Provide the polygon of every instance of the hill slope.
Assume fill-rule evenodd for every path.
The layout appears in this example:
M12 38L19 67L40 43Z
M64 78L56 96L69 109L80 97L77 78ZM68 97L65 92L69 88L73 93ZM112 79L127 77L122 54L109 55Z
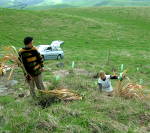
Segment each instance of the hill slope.
M54 40L61 40L65 41L64 47L65 59L61 61L45 61L45 67L50 69L43 73L44 81L49 85L48 88L63 87L68 88L77 92L83 96L83 100L66 103L64 102L53 103L50 107L42 109L31 97L19 98L18 94L27 92L28 86L24 86L24 78L21 69L15 69L13 79L17 80L19 83L7 90L7 94L0 96L0 132L9 132L26 133L33 132L46 133L53 132L60 133L65 132L89 133L93 132L100 133L149 133L150 115L150 106L149 101L142 101L130 99L125 99L117 97L109 97L99 92L95 83L98 79L93 79L93 75L101 70L105 70L108 74L112 74L112 69L116 69L120 73L120 65L123 64L128 68L128 75L132 81L139 83L140 78L144 80L143 86L146 86L146 89L150 87L149 60L150 56L149 52L150 32L150 8L84 8L70 9L57 9L41 11L26 11L22 10L0 9L0 39L1 53L3 48L1 47L13 45L18 49L23 46L22 40L26 36L33 36L35 41L35 45L42 44L46 44ZM63 69L63 78L56 84L54 74L62 72ZM71 62L75 60L75 66L74 73L71 73ZM64 63L64 67L60 68L55 66L59 63ZM110 61L107 65L108 52L110 48ZM117 83L118 82L113 81L114 89ZM1 87L6 81L5 79L0 85ZM135 70L139 67L140 71Z
M51 8L66 7L70 7L74 6L78 7L93 6L150 6L150 4L149 0L0 0L0 7L17 8L31 8L29 9L41 8L45 9L46 8Z

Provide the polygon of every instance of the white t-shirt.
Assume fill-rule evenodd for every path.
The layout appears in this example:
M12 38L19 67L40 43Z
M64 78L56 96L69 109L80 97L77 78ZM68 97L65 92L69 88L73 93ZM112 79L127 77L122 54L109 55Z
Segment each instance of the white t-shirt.
M100 78L98 79L98 83L102 85L102 91L108 92L112 92L113 90L111 83L110 77L112 77L110 75L106 75L106 77L105 81Z

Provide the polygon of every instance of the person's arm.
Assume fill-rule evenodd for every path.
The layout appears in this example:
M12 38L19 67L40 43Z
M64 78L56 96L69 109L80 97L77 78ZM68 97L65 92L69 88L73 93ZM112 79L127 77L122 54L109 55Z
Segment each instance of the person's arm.
M114 76L110 75L110 79L118 79L118 76Z
M98 86L101 93L102 91L102 83L100 77L98 80Z
M102 84L100 83L98 83L99 89L101 93L102 91Z
M36 54L38 63L41 65L41 68L45 67L44 66L43 61L44 63L43 58L39 52L38 51L37 49Z

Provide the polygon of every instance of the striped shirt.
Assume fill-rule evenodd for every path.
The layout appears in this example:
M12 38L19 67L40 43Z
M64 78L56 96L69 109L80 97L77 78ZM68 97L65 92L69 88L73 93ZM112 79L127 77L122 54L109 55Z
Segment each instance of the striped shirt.
M45 66L43 64L43 59L39 52L37 51L36 47L31 47L33 48L21 48L19 51L19 58L20 60L23 64L28 74L30 74L32 76L38 76L40 73L41 75L41 73L40 69Z

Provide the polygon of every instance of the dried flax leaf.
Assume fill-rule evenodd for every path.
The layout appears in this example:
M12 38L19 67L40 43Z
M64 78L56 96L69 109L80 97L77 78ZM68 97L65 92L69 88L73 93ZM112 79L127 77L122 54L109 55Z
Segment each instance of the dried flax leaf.
M13 72L15 68L15 66L13 66L7 79L8 80L10 80L12 76Z
M13 46L11 46L6 48L4 47L5 52L6 51L10 50L9 51L10 54L5 55L1 60L2 60L2 64L5 65L5 63L9 60L13 61L13 64L18 66L18 64L26 75L28 74L25 68L24 67L23 63L21 62L23 61L18 60L19 55L18 54L17 49ZM14 68L12 67L11 66L12 70L9 77L7 78L10 79L11 78Z
M42 94L52 96L62 100L68 101L73 100L82 100L82 97L75 93L70 91L71 90L65 89L57 89L53 90L42 90L40 91Z
M144 87L138 84L129 82L121 82L120 80L119 84L119 88L117 90L117 95L122 96L120 97L131 98L143 99L145 97L143 91L143 89Z

